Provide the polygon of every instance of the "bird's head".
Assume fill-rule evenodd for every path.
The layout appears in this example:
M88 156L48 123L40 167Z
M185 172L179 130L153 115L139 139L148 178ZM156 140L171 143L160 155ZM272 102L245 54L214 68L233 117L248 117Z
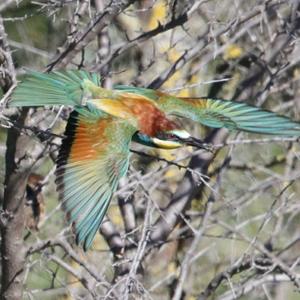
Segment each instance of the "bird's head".
M160 132L154 137L150 137L139 132L135 135L134 140L145 145L165 149L175 149L183 146L188 145L203 149L206 149L205 144L199 139L192 137L187 131L179 129L174 129L167 131Z

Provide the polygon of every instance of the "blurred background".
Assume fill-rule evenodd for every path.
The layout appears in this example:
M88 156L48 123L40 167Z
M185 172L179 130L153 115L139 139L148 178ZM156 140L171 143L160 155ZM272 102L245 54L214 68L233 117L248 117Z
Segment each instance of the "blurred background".
M152 88L187 97L205 96L245 102L268 109L296 120L300 120L300 1L250 0L213 0L191 1L165 0L34 0L0 0L0 163L0 199L3 205L1 213L2 239L2 286L5 282L6 270L4 250L9 252L11 261L16 259L20 269L19 282L13 288L25 299L224 299L300 299L300 256L299 147L296 140L208 129L187 120L180 120L185 128L195 136L215 145L213 153L187 148L171 151L153 149L132 144L132 150L144 152L132 155L129 173L122 181L110 207L108 215L91 249L86 253L76 246L71 231L61 210L54 181L55 161L70 109L63 107L30 109L25 111L5 107L12 89L28 70L49 71L59 69L84 69L102 74L102 85L111 89L115 83ZM7 203L11 203L17 196L25 200L18 206L23 219L4 240ZM20 237L20 251L7 250L4 244ZM15 168L20 176L17 182L10 171Z

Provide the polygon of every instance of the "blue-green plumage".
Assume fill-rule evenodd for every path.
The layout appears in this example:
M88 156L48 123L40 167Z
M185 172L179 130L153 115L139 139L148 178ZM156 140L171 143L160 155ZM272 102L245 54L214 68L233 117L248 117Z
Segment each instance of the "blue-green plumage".
M67 213L69 222L73 224L76 235L76 241L86 249L90 247L105 215L120 178L126 174L128 168L130 152L129 147L132 140L146 146L166 148L174 148L186 144L195 146L193 138L177 124L168 119L169 115L187 118L207 126L218 128L224 127L230 130L240 130L250 132L283 136L300 136L300 124L286 117L243 103L228 101L222 99L200 98L182 98L149 89L125 86L115 86L113 91L100 88L100 75L82 71L65 70L52 72L47 74L35 72L30 72L28 77L17 87L12 96L11 106L27 106L68 105L74 107L74 111L70 115L57 162L56 181L63 207ZM165 125L154 123L158 116L161 123ZM151 126L151 130L145 127L143 122ZM141 103L145 104L141 110Z
M116 120L104 113L99 112L85 111L87 109L82 108L72 112L67 125L65 133L66 138L63 141L57 161L56 182L64 210L67 212L69 221L73 226L76 233L76 242L81 245L85 250L90 247L96 233L99 228L108 208L112 196L117 187L118 181L127 171L129 159L129 144L134 133L135 129L125 121L121 120Z

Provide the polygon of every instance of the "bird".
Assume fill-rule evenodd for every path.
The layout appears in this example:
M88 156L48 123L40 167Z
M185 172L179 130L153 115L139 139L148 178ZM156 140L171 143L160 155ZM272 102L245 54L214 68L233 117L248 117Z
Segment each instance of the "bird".
M83 70L58 70L45 73L30 71L13 92L9 103L10 107L70 106L74 109L70 114L56 163L56 184L60 199L68 220L73 227L76 238L76 243L86 251L91 247L95 236L101 225L119 181L127 172L129 166L130 152L130 145L132 141L147 146L165 149L174 149L187 145L205 149L205 145L202 140L191 136L173 116L180 118L186 118L206 126L214 128L225 128L232 130L289 137L300 137L300 124L287 117L253 106L244 103L215 98L186 98L168 94L161 91L140 87L121 85L117 85L110 89L101 88L101 75Z
M44 216L45 208L45 203L44 198L42 193L43 183L44 177L40 175L35 173L31 173L28 178L26 189L25 197L26 201L25 214L25 224L28 229L34 231L39 231L39 225Z

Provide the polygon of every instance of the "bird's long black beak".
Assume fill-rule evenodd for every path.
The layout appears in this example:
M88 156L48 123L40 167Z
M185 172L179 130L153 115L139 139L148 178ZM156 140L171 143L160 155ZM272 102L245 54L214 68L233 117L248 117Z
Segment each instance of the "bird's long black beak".
M195 147L199 149L203 149L207 151L212 152L212 150L213 150L211 145L204 142L203 140L195 138L196 137L190 137L186 139L181 140L185 143L185 144L191 146Z

